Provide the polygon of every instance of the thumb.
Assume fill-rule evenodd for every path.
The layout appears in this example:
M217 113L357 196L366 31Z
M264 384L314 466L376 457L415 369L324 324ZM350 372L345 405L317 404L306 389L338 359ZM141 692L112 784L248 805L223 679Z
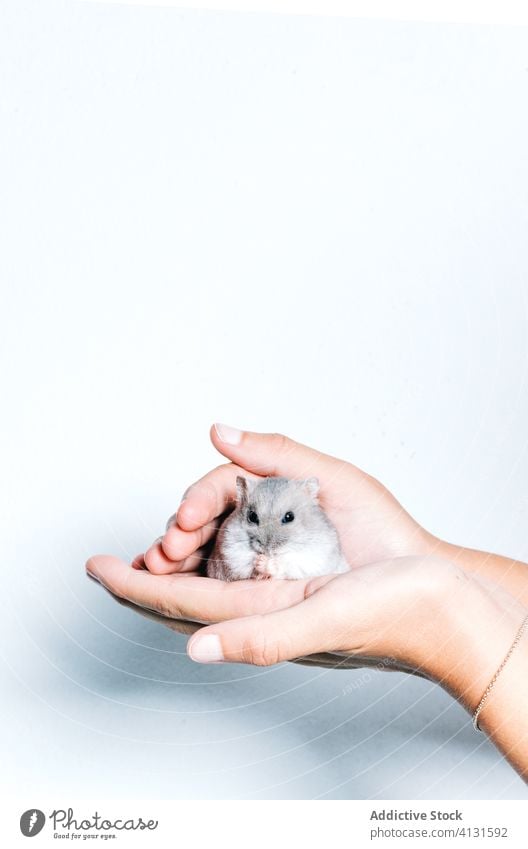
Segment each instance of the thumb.
M344 466L342 461L301 444L279 433L259 433L241 430L216 422L211 428L210 437L216 449L226 457L251 472L262 475L293 477L310 477L329 472L334 464L336 468Z
M267 614L243 617L200 629L187 643L187 652L192 660L202 663L234 662L267 666L322 651L338 650L344 629L340 627L330 599L323 592L315 594L305 601L286 609Z

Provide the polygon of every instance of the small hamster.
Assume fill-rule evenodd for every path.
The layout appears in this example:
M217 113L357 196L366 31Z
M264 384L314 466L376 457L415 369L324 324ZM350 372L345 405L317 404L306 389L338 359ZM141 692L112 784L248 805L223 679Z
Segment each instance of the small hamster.
M252 483L242 476L236 478L237 497L235 509L224 521L218 531L214 547L207 564L207 576L227 581L245 580L249 578L264 579L270 578L295 579L306 578L329 573L345 572L350 568L342 553L337 532L318 502L319 483L317 478L295 480L279 477L271 477Z

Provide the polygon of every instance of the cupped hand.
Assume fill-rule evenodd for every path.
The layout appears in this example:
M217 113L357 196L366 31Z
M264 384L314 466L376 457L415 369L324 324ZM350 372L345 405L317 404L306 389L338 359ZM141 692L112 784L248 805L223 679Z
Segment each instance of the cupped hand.
M280 435L237 431L222 425L214 425L210 433L214 446L231 461L212 470L188 488L180 507L168 523L165 535L130 565L114 557L102 556L91 558L86 567L118 600L159 618L172 629L187 634L202 626L226 623L224 657L256 663L301 657L321 665L336 664L334 652L343 652L346 659L337 663L347 667L391 657L389 668L415 669L419 667L405 647L410 623L401 617L408 606L417 611L424 593L430 595L438 569L443 574L454 568L431 556L438 541L425 531L380 482L348 462L321 453ZM240 473L255 479L270 475L300 478L316 476L320 482L319 500L338 531L344 553L353 570L342 576L328 575L308 580L241 581L229 583L203 577L201 571L218 526L235 502L236 478ZM300 640L287 639L288 629L283 630L283 641L279 644L270 639L260 640L257 632L243 639L240 649L232 646L229 637L244 619L245 627L258 629L264 619L273 631L273 618L283 612L293 623L302 607L302 613L293 630ZM340 639L350 622L356 623L352 641ZM444 563L427 575L423 568L424 562ZM321 627L318 631L309 625L317 607ZM189 644L192 658L200 661L198 643ZM411 631L414 635L431 622L428 617Z
M217 450L230 460L211 471L187 489L182 503L169 521L164 535L134 561L135 568L145 568L158 575L174 572L196 572L207 557L208 549L222 519L234 505L236 476L242 474L254 479L270 475L297 478L316 476L320 483L319 498L322 506L337 529L346 559L353 568L391 557L434 553L439 541L416 522L382 483L352 464L307 447L280 434L264 434L238 430L218 424L211 428L210 437Z
M345 574L320 576L309 580L256 582L251 580L230 583L188 574L154 575L145 570L137 570L117 558L103 555L90 558L86 570L118 599L153 614L170 627L186 634L201 628L188 642L189 657L198 662L241 662L267 666L281 661L302 659L327 665L329 656L332 665L357 666L381 662L384 667L420 672L428 676L436 669L437 656L440 652L444 664L447 648L438 637L457 590L463 591L470 578L453 564L434 556L399 557L357 568ZM354 662L340 664L335 653Z

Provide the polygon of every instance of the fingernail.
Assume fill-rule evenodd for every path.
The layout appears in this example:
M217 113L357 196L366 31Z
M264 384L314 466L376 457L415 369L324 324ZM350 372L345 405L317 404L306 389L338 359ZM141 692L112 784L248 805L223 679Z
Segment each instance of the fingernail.
M188 647L188 653L191 659L199 663L218 663L224 660L221 643L219 637L215 634L207 634L191 641Z
M214 426L216 433L219 439L224 442L231 445L236 445L240 443L242 436L242 431L227 425L219 423L215 423Z

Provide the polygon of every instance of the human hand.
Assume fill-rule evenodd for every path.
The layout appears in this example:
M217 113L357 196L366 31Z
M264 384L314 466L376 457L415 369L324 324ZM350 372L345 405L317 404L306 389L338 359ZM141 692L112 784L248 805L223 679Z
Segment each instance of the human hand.
M510 644L528 600L527 563L446 543L421 528L380 482L352 465L320 453L277 434L242 433L220 426L210 432L214 446L231 461L211 471L188 489L178 511L169 522L164 537L130 565L108 555L90 558L86 569L120 601L184 634L194 633L187 646L191 658L203 662L245 662L266 665L282 660L346 667L382 664L382 668L410 671L436 680L473 710ZM306 581L246 581L227 583L200 576L201 567L223 517L233 505L237 473L257 478L269 475L320 478L320 502L337 529L351 572L341 575L327 575ZM528 698L528 684L524 700L516 696L527 658L527 646L518 650L494 688L494 696L480 722L507 758L526 776L528 772L528 735L521 746L515 728L525 726L522 708ZM503 721L504 716L513 716L517 724Z
M189 645L190 657L201 662L225 660L266 665L291 659L344 667L381 664L383 668L417 672L427 675L439 641L435 611L443 611L443 603L463 574L452 564L434 557L402 557L364 566L341 575L327 575L307 580L289 581L285 580L225 582L189 574L153 575L144 570L136 570L118 558L104 555L91 557L86 570L120 601L182 633L189 634L201 627L206 626ZM218 655L210 653L211 635ZM205 644L208 654L203 652L202 636L207 637ZM218 640L222 643L221 658L218 654Z
M364 566L338 576L326 575L306 581L225 582L183 574L154 576L145 570L136 570L116 557L98 556L87 561L87 571L120 600L184 633L194 633L186 647L191 658L199 662L243 662L266 666L285 660L335 667L366 666L414 672L438 682L472 712L502 661L526 612L519 600L490 581L471 575L449 561L434 556L397 558ZM528 692L525 673L528 651L525 639L505 668L479 721L506 758L528 780L528 739L525 709ZM197 621L214 623L201 628Z
M214 425L210 433L213 444L230 462L214 469L188 488L181 505L169 522L164 536L155 542L144 555L136 558L133 565L159 575L174 572L196 572L207 556L208 548L224 516L234 504L236 490L235 483L237 475L242 474L255 479L270 475L298 478L317 476L320 482L319 501L338 531L345 556L352 568L383 559L407 555L429 554L435 551L439 541L418 524L380 482L352 464L309 448L279 434L264 434L237 431L222 425Z

